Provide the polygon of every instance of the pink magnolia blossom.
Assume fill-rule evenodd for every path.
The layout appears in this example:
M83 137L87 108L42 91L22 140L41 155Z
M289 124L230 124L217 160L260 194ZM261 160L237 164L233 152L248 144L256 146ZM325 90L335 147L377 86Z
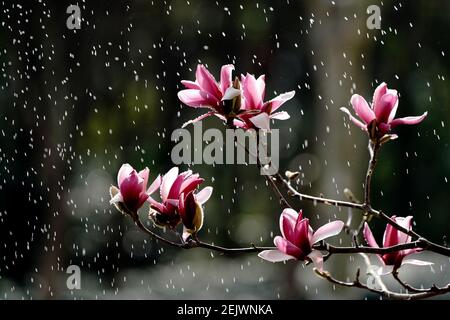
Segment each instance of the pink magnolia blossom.
M198 174L193 174L191 170L180 173L178 167L175 167L170 170L162 177L160 187L160 195L161 201L159 202L150 197L148 199L152 210L151 211L150 216L158 226L168 226L172 228L176 227L180 222L183 216L186 222L191 218L185 218L185 208L186 198L191 192L196 203L200 205L206 202L212 194L213 187L206 187L197 193L194 193L195 189L204 181ZM198 223L195 228L199 229L201 227ZM188 204L191 205L191 199L188 199ZM181 207L182 214L180 217L180 205Z
M212 110L183 125L183 127L190 123L193 123L204 119L212 115L218 115L221 119L226 118L232 110L227 110L226 101L232 100L240 95L240 90L233 87L232 74L234 67L232 64L221 66L220 82L218 83L213 76L203 64L198 64L196 72L196 81L191 81L185 80L181 81L186 89L178 92L178 98L185 104L194 108L206 108Z
M433 264L430 262L414 259L403 259L407 256L418 252L422 250L421 248L412 248L390 253L388 253L381 255L377 255L379 261L381 266L378 272L380 274L387 274L400 267L405 264L409 264L423 266ZM411 236L408 235L396 229L391 225L387 223L383 238L383 247L388 247L411 242ZM392 216L391 219L401 226L408 230L412 230L412 216L400 217ZM373 235L367 221L364 226L364 236L367 242L370 247L379 248L379 247Z
M295 94L295 91L286 92L276 97L269 101L264 102L265 92L265 76L261 75L257 80L254 75L247 73L247 76L241 75L241 83L242 91L241 106L242 112L238 117L243 121L236 120L235 125L244 129L257 128L268 130L270 130L270 123L271 119L286 120L290 118L289 114L286 111L276 112L279 107L287 101L293 98Z
M280 227L282 235L274 238L274 242L278 250L266 250L259 253L259 257L271 262L278 262L292 259L303 260L308 260L312 261L317 269L322 270L323 266L323 254L318 250L313 249L313 244L330 237L339 234L344 226L343 221L334 221L321 226L315 233L309 224L309 219L303 217L302 210L298 213L294 210L289 208L282 211L280 218Z
M427 111L420 116L413 116L395 119L398 106L398 95L396 90L388 89L386 83L383 82L375 89L371 107L368 103L362 96L355 94L351 97L351 104L354 110L360 119L360 121L354 117L347 108L341 108L342 111L348 114L351 120L358 126L364 130L369 132L371 139L375 139L380 138L399 125L413 125L422 122L427 115ZM370 126L374 125L375 132L373 134Z
M150 194L154 192L158 187L158 178L147 190L147 186L149 175L149 170L146 168L137 173L135 169L129 164L123 164L119 170L117 178L118 188L111 186L111 194L112 198L110 201L111 204L115 204L120 210L134 215L142 206L148 198Z

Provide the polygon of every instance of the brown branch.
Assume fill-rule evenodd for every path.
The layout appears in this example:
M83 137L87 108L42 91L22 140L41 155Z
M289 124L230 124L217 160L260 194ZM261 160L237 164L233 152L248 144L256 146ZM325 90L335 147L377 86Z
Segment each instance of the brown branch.
M378 153L380 149L380 144L378 139L376 142L372 142L372 140L369 140L369 146L368 146L370 157L369 163L366 175L364 187L364 202L369 208L371 204L371 182L372 178L377 162Z
M315 203L320 203L331 206L341 207L356 208L354 209L365 210L365 205L346 201L337 200L321 197L313 196L301 193L296 190L290 183L290 182L283 178L280 177L277 179L281 180L285 187L287 188L288 192L291 196L299 198L301 200L306 200L311 201Z
M422 241L418 240L417 241L386 247L379 248L363 246L353 247L338 247L325 243L314 245L313 248L317 250L326 251L331 255L334 254L354 254L358 253L379 254L384 254L391 253L403 250L417 248L422 248L426 245Z
M373 209L372 207L365 204L361 204L350 202L331 199L313 196L300 193L295 188L291 186L290 182L285 179L281 179L281 180L287 189L289 194L302 200L307 200L312 201L315 203L321 203L327 205L341 207L347 207L357 209L370 214L391 225L398 230L409 235L414 238L419 240L422 242L421 247L424 249L446 256L450 257L450 248L437 244L425 238L417 233L411 229L409 230L403 227L397 223L388 216L384 212Z
M145 233L149 235L153 238L162 242L170 246L182 249L203 248L208 249L222 253L228 254L245 253L251 253L260 252L264 250L268 250L277 249L274 247L259 247L252 244L251 247L237 248L228 248L208 243L203 242L196 238L193 238L185 242L181 243L172 241L165 238L159 235L146 227L141 221L139 217L133 218L133 219L138 228Z
M450 292L450 285L443 288L439 291L433 291L429 290L425 292L407 293L399 293L388 290L383 290L377 289L361 282L360 279L360 271L358 268L356 275L355 280L351 282L347 282L339 280L333 277L329 272L325 271L321 271L314 269L315 273L319 276L334 284L341 286L348 287L352 287L364 289L390 299L405 300L413 300L422 299L439 295L444 294Z
M411 292L418 293L432 292L436 292L438 294L444 294L450 292L450 284L447 285L443 287L439 287L435 285L430 286L432 287L426 288L416 288L410 285L399 278L398 270L394 270L392 274L393 277L402 287Z
M265 177L272 189L278 197L280 202L284 208L293 208L286 199L279 189L272 177L273 176L265 175Z

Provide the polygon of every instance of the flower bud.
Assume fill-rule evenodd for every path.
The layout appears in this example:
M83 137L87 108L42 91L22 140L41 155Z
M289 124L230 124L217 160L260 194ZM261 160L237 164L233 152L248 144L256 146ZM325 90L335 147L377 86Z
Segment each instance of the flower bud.
M196 197L192 191L188 195L184 197L180 197L179 208L179 212L182 222L184 226L183 235L183 239L186 240L189 236L198 232L202 228L204 216L203 211L201 204L197 201Z

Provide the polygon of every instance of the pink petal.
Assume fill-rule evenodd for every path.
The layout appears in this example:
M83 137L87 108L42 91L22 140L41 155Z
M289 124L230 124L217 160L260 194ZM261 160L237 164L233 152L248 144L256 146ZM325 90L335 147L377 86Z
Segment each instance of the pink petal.
M308 228L308 235L309 243L313 243L312 240L314 232L314 231L310 225Z
M225 92L222 98L222 101L227 100L231 100L240 95L241 93L242 92L238 89L232 88L234 87L229 87Z
M182 184L184 181L184 176L181 174L177 176L177 177L173 183L171 188L167 197L167 199L178 199L178 198L181 192L182 194L181 188Z
M383 237L383 247L387 247L399 244L399 241L398 236L399 232L392 226L389 224L387 224L386 227ZM391 219L395 221L396 216L392 216Z
M279 236L278 236L274 238L274 243L277 248L282 252L289 255L294 257L297 258L302 256L302 251L297 247L290 242L283 238Z
M137 199L142 191L143 181L143 179L133 170L131 174L123 180L119 187L121 193L125 201L127 201L127 199Z
M270 130L270 118L268 114L264 112L261 113L251 118L250 119L251 122L258 128L265 130Z
M423 115L419 116L413 116L395 119L390 123L391 127L394 128L398 126L399 125L414 125L419 123L423 121L427 115L427 113L426 111Z
M144 203L148 196L148 195L142 191L144 190L143 186L143 179L133 170L131 174L126 178L122 182L119 187L123 200L123 202L129 210L133 211L137 211L143 203L141 198L145 197Z
M139 195L139 199L137 203L137 206L135 207L139 208L143 206L142 205L146 202L149 197L149 195L148 194L143 192Z
M300 215L296 223L294 231L294 234L292 238L287 238L292 244L299 248L302 252L306 254L310 252L311 250L311 244L309 240L309 219L305 218L301 220Z
M152 194L160 187L161 183L162 180L160 175L157 175L159 176L155 179L147 190L147 194L151 195Z
M182 128L184 128L190 124L197 123L195 122L201 121L206 118L215 114L217 113L214 111L210 111L198 117L193 119L186 122L182 125Z
M380 132L380 134L384 135L385 134L391 131L391 126L389 124L383 123L379 123L378 126L378 128Z
M160 190L161 199L162 199L164 203L166 201L170 191L174 182L177 178L179 172L178 167L174 167L171 169L163 176L161 185Z
M378 85L374 92L372 103L374 112L377 113L377 111L381 97L386 94L387 90L387 84L384 82L383 82L379 85Z
M282 105L287 101L291 99L295 96L295 91L291 91L282 94L274 98L269 101L270 107L270 112L274 112Z
M235 65L230 64L222 66L221 71L220 84L220 88L222 93L225 93L228 88L232 86L232 71L234 70L234 66Z
M363 231L364 237L369 246L375 248L379 248L379 246L376 241L369 226L367 222L365 222L364 225L364 229Z
M200 85L199 87L198 83L191 81L186 80L182 80L181 82L185 87L187 89L192 89L201 90Z
M175 207L178 207L180 201L177 199L167 199L166 203L171 205Z
M398 108L399 101L398 97L397 100L389 115L388 119L388 123L389 123L394 119ZM398 96L397 92L398 91L389 89L387 92L388 93L394 94Z
M218 85L216 81L209 71L207 70L205 66L201 64L197 66L196 75L196 80L198 83L202 90L208 93L220 101L222 96L222 94L219 89Z
M146 200L149 202L150 202L151 208L159 212L160 213L164 214L165 213L167 209L165 205L156 201L150 197Z
M197 188L197 186L201 184L204 180L203 178L199 178L197 174L196 175L192 175L191 177L186 178L182 185L181 184L180 192L182 192L186 194L193 190Z
M323 256L321 252L317 250L312 250L312 251L308 256L312 261L316 269L317 269L320 271L324 270L323 269Z
M344 226L344 222L340 221L333 221L322 226L313 234L312 243L313 244L318 242L322 240L336 235L340 233Z
M198 107L209 107L207 106L213 107L217 106L219 100L209 93L203 91L192 89L185 89L187 90L182 90L178 92L178 98L185 104L191 107L197 108Z
M290 118L290 116L286 111L282 111L280 112L273 113L270 115L270 119L282 120L286 120Z
M147 187L149 175L149 169L146 167L137 174L143 179L143 192L145 192Z
M118 185L116 186L120 187L121 184L124 179L130 175L133 170L134 170L132 166L127 163L126 163L122 165L118 172L118 176L117 179Z
M357 94L354 94L351 98L351 103L356 113L364 123L368 124L373 120L375 119L375 115L373 111L369 106L366 100L361 96Z
M412 216L411 216L404 217L396 217L395 220L399 225L408 230L411 230L412 226ZM409 242L411 242L411 236L409 236L406 234L400 231L396 231L398 232L398 243L401 244Z
M260 97L261 101L264 101L265 91L265 75L261 75L256 81L257 82L258 92L260 93Z
M343 107L339 109L344 112L349 116L351 121L355 124L362 129L367 131L367 125L363 123L354 117L347 108Z
M242 87L243 95L245 99L245 105L246 109L254 109L258 110L262 108L263 100L262 94L264 93L265 87L264 78L259 77L258 82L253 75L247 73L246 77L242 77Z
M377 117L378 122L383 123L387 123L390 116L395 106L398 105L398 96L396 91L394 90L389 90L395 92L389 92L382 96L378 103L377 108L375 111L376 119Z
M419 266L430 266L434 264L435 263L431 262L415 259L407 259L403 260L401 265L407 264Z
M280 223L280 229L283 237L288 239L292 239L294 234L294 230L299 214L294 210L290 208L285 208L280 216L279 225Z
M196 198L198 202L198 203L202 204L206 203L211 196L214 188L209 186L204 188L196 194Z
M259 257L267 261L272 262L280 262L295 259L297 259L294 257L286 254L278 250L264 250L258 254Z

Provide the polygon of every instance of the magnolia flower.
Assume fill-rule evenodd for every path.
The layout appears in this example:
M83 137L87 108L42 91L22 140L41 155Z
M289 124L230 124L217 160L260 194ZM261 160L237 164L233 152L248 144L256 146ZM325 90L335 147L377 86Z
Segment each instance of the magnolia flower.
M203 64L198 64L196 72L196 78L195 82L186 80L180 82L187 88L178 92L178 98L185 104L194 108L209 108L211 111L204 114L199 117L184 124L183 127L190 123L193 123L204 119L212 115L218 115L221 119L228 118L232 114L238 111L239 107L238 102L236 98L241 94L237 83L233 85L232 76L232 72L234 68L233 64L224 65L221 69L220 81L219 84Z
M112 185L110 189L111 197L110 204L115 204L119 211L133 215L135 215L149 197L159 186L159 178L157 178L147 190L147 186L149 174L149 169L146 168L137 173L131 165L127 164L123 164L120 169L117 176L118 188Z
M381 265L378 271L380 275L388 274L406 264L418 265L421 266L431 265L434 263L415 259L403 259L406 257L422 250L421 248L413 248L380 255L376 255ZM411 242L411 236L408 235L396 229L391 225L387 223L383 238L383 247L388 247ZM408 230L412 230L412 216L400 217L392 216L391 219L401 226ZM367 242L370 247L379 248L379 247L373 235L367 221L364 226L364 236Z
M403 124L411 125L421 123L427 115L427 112L420 116L413 116L394 119L398 108L398 95L396 90L388 89L386 83L382 82L375 90L371 107L362 96L355 94L351 97L351 105L361 121L354 117L347 108L341 108L342 111L348 114L351 120L358 126L364 130L369 132L371 139L379 139L396 127Z
M181 222L180 211L180 204L184 209L184 203L187 203L185 197L195 190L204 180L197 174L193 174L191 170L180 173L178 167L174 167L163 176L160 186L160 192L161 202L159 202L150 197L148 199L151 208L150 217L158 226L168 226L172 228L176 227ZM197 202L201 204L205 203L209 198L212 192L212 187L206 187L196 194L193 193ZM197 225L198 230L201 226Z
M265 90L265 76L261 75L257 80L252 74L248 74L245 76L241 74L242 97L241 106L242 112L238 117L243 121L236 120L235 125L244 129L255 128L270 130L270 119L286 120L290 118L289 114L285 111L279 112L275 111L283 104L294 97L295 91L286 92L276 97L269 101L264 102Z
M323 254L318 250L313 249L313 244L330 237L339 234L344 226L343 221L334 221L321 226L315 233L309 224L309 219L303 217L302 210L298 213L294 210L289 208L282 211L280 218L280 228L282 235L274 238L274 243L278 250L267 250L260 252L258 256L270 262L278 262L292 259L312 261L317 269L322 270L323 266Z

